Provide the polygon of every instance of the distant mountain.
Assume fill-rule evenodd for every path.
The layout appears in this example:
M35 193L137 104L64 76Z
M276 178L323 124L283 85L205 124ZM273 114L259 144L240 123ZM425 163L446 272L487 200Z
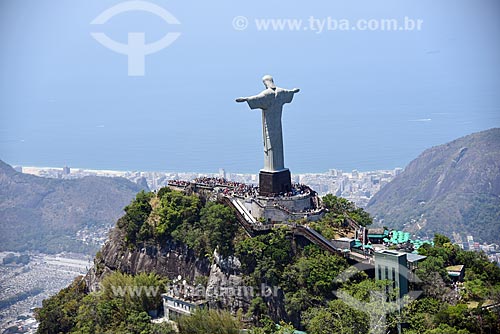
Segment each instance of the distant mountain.
M368 203L367 210L378 219L383 219L382 225L395 227L430 235L437 232L452 236L453 232L475 236L477 240L498 243L500 234L500 128L495 128L486 131L475 133L427 150L409 164L402 173L381 189Z
M123 213L123 208L134 198L136 193L145 188L123 178L89 177L71 180L64 180L44 178L17 172L12 167L0 160L0 251L19 251L34 250L49 253L64 251L89 253L95 251L100 246L95 243L96 232L105 233ZM82 231L80 237L77 239L77 231ZM87 241L77 240L86 237Z

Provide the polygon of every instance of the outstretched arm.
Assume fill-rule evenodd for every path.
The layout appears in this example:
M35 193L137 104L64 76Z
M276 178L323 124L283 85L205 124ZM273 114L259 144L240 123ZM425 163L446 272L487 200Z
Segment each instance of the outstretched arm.
M236 99L236 102L247 102L250 108L253 109L266 109L268 104L271 97L271 95L266 96L266 95L262 93L257 95L248 97L241 97Z

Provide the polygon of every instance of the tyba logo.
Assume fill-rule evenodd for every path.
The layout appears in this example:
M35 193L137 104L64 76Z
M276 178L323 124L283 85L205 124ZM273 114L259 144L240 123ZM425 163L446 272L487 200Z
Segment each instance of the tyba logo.
M129 32L127 44L120 43L110 38L105 34L101 32L94 32L90 35L104 46L118 53L128 55L128 76L144 76L145 72L145 56L151 54L155 53L169 46L180 36L180 32L169 32L157 41L149 44L145 43L145 32ZM119 4L107 9L94 19L90 24L97 25L102 25L115 16L125 12L136 11L145 11L157 15L169 24L176 25L180 24L176 17L163 8L155 4L144 1L128 1Z

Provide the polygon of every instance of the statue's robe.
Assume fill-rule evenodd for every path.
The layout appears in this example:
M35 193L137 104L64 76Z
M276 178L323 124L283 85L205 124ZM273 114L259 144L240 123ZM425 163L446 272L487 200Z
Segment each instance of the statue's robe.
M252 109L262 109L263 140L264 146L264 171L279 171L284 169L283 135L282 134L282 110L284 103L291 103L295 92L277 87L273 89L269 88L254 96L247 98L248 105Z

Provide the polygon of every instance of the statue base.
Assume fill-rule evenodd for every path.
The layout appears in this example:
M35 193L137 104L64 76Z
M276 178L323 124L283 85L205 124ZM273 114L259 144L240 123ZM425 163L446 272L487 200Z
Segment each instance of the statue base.
M288 169L284 169L279 171L267 171L261 170L259 174L259 194L262 196L275 196L281 193L285 193L291 191L292 188L290 171Z

